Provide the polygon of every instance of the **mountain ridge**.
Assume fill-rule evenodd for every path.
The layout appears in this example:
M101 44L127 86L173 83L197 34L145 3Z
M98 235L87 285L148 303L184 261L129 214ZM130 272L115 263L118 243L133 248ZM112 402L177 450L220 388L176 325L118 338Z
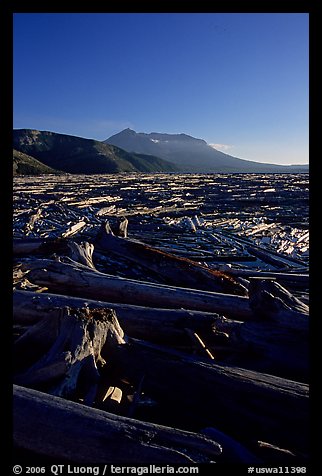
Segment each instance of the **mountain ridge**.
M166 161L158 157L139 153L129 153L119 147L91 139L48 131L41 131L33 129L13 129L13 145L15 149L36 159L46 166L69 173L82 173L86 174L105 173L138 172L146 173L157 172L168 172L177 171L177 167L173 164Z
M250 173L254 172L271 173L300 172L309 170L308 164L298 165L280 165L246 160L235 157L220 151L207 144L205 140L193 137L186 134L172 134L152 132L153 133L138 133L131 129L127 128L120 132L111 136L103 142L121 147L129 152L152 154L169 161L173 163L180 168L182 172L221 173L239 173L246 172Z

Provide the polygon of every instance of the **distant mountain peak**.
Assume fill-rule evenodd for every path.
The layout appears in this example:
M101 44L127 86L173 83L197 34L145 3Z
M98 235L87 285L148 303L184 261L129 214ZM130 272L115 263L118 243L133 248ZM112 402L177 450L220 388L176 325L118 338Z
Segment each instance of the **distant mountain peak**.
M184 133L173 134L153 132L149 133L140 132L138 133L128 128L108 138L104 143L111 144L121 148L129 152L153 155L173 163L183 172L218 173L283 173L292 172L296 173L309 171L303 167L293 167L262 163L238 158L218 150L208 144L205 140L193 137Z

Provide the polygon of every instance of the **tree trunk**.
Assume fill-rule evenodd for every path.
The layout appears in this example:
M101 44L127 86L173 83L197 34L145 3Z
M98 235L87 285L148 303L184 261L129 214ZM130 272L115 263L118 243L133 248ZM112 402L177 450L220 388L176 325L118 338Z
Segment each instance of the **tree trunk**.
M103 224L95 242L99 249L124 257L156 273L167 280L167 284L178 286L217 292L234 294L244 296L248 294L246 288L239 283L233 278L220 271L212 270L189 259L176 256L152 247L140 242L115 236L111 232L110 228L108 224Z
M249 304L248 298L244 297L198 290L154 284L114 276L78 268L72 265L48 260L37 260L26 263L25 268L31 269L27 278L32 282L46 286L51 291L94 299L152 307L186 309L222 313L231 317L246 319L252 318L252 313Z
M90 309L94 308L113 309L116 313L121 326L126 334L134 337L159 343L178 344L183 339L187 341L186 334L184 328L186 327L200 333L207 334L212 331L212 327L219 318L218 314L195 311L188 311L181 309L169 309L153 308L124 304L120 304L46 293L36 293L18 290L13 292L13 305L14 323L20 325L29 325L37 322L41 320L47 315L56 316L61 307L81 308L86 306Z
M96 269L93 263L93 259L92 257L94 249L94 245L87 242L82 242L79 244L75 242L71 241L67 243L69 248L70 248L71 252L71 259L84 265L95 270L97 270Z
M110 355L110 362L118 368L118 374L130 379L138 379L145 374L144 392L166 408L165 415L169 418L170 424L192 430L209 426L213 426L239 440L249 441L254 439L268 442L296 452L307 453L308 448L309 404L308 385L266 374L235 367L219 365L205 359L197 359L170 349L131 339L130 343L113 349L114 355Z
M278 326L301 331L308 332L309 320L309 307L293 295L279 284L269 279L251 278L249 288L249 298L250 306L255 314L259 314L267 320L275 322Z
M60 461L81 464L100 464L98 463L129 465L183 463L183 464L215 461L221 453L221 447L214 441L206 436L118 416L33 390L20 387L15 385L13 403L14 429L13 434L15 448L29 451L36 455L49 457L56 465Z
M93 403L96 393L96 388L99 377L97 366L106 363L101 355L103 348L123 343L123 333L119 326L114 312L110 310L96 309L91 310L63 308L56 317L48 316L31 328L16 341L14 347L14 353L16 361L16 374L14 378L15 383L33 388L44 389L53 394L69 398L74 398L81 385L84 401L88 400L90 395Z

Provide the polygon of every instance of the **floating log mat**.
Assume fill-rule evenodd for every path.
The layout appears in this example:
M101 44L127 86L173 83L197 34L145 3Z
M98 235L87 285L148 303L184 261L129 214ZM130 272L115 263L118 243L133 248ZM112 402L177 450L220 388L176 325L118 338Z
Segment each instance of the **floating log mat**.
M305 465L310 462L309 393L309 313L308 300L309 284L308 181L305 175L226 174L218 175L188 174L183 181L181 174L121 175L105 176L62 176L18 177L14 180L13 380L14 384L14 449L17 457L29 456L35 466L39 460L53 463L141 465L150 464L242 463L247 464Z

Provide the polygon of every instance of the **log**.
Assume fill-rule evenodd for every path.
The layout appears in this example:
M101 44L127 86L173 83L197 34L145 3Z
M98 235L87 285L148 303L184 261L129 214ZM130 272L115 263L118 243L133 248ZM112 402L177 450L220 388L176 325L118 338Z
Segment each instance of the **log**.
M307 453L309 442L309 389L308 385L283 378L240 368L217 364L201 358L194 358L180 352L145 342L130 339L129 343L114 348L109 362L117 367L119 375L125 378L138 380L141 375L145 375L144 392L164 407L164 413L169 420L165 423L191 430L212 426L244 443L254 440L262 440L295 452Z
M237 441L220 431L213 427L209 427L202 430L200 432L208 437L213 439L221 444L223 451L221 457L221 462L226 463L238 463L249 464L263 464L264 462Z
M215 268L226 273L226 274L238 277L246 278L248 279L253 277L264 278L274 278L278 282L285 285L302 289L307 289L309 286L309 274L305 273L291 273L267 271L259 270L260 271L249 269L242 269L232 268L226 265L216 265Z
M196 263L192 260L174 255L145 244L136 240L132 240L116 236L112 234L109 223L102 224L94 244L99 248L100 252L104 251L124 257L137 264L156 273L167 281L167 284L183 287L240 295L244 296L247 295L247 289L239 283L232 277L222 272L214 270L200 264Z
M100 410L91 408L34 390L24 388L14 385L13 410L13 436L15 450L20 449L29 451L36 455L49 457L54 463L63 461L79 464L120 464L125 465L136 464L140 465L145 464L194 463L215 461L221 453L221 447L214 441L202 435L114 415Z
M271 264L277 268L282 269L287 267L294 266L293 262L282 256L276 256L277 253L274 253L267 250L261 249L260 247L250 246L246 246L246 248L247 252L257 257L263 261L264 262Z
M218 321L219 317L217 314L207 312L191 311L180 309L173 309L151 308L139 306L107 302L47 293L37 293L33 292L16 290L13 294L13 307L14 323L22 325L28 325L33 324L41 320L47 315L54 316L58 314L61 307L68 306L72 308L81 308L86 306L90 309L95 308L112 309L116 312L119 323L126 334L138 338L160 343L177 344L183 340L187 341L186 334L184 328L186 327L203 334L208 334L211 330L214 323Z
M32 254L30 255L39 254L48 255L54 253L64 253L68 250L66 241L60 238L53 239L33 238L23 238L19 239L13 239L13 254L18 256Z
M93 308L113 309L122 328L127 335L152 342L176 347L187 344L186 328L202 336L211 353L220 360L226 360L225 356L233 356L237 351L239 360L244 355L251 359L252 368L288 378L306 381L308 374L308 334L277 326L274 322L238 321L225 318L216 314L182 310L183 309L172 310L110 303L47 293L38 293L16 290L13 294L13 314L15 323L21 325L28 325L41 321L47 316L55 316L59 314L61 307L68 306L72 308L80 308L84 307ZM225 336L224 344L217 356L218 341L222 342L221 336Z
M48 287L50 291L106 301L164 308L182 308L210 312L216 312L243 319L252 318L252 312L249 306L248 298L244 297L220 293L148 283L131 279L121 278L101 273L79 269L72 265L46 259L29 261L23 267L30 270L27 278L32 282Z
M271 280L251 278L249 288L249 302L254 314L258 313L266 319L277 323L281 327L296 329L300 331L308 332L309 320L309 307L293 295L279 284Z
M112 346L117 344L124 343L123 337L119 330L118 322L113 311L106 312L102 309L94 309L90 311L86 308L77 310L64 307L56 318L49 316L34 326L15 342L14 351L19 366L27 369L23 372L18 373L14 378L15 383L34 388L47 389L50 393L68 398L75 398L76 391L82 386L84 400L93 403L96 393L96 389L99 376L97 366L106 363L102 355L104 346ZM35 353L43 353L46 347L50 347L40 358L30 366L30 359L35 358Z
M26 235L28 235L33 229L37 220L41 217L42 213L42 208L40 207L35 213L31 215L28 221L25 225L24 230Z
M246 322L240 322L223 318L217 319L214 325L215 329L215 336L217 332L227 334L228 338L226 341L226 354L230 348L232 356L235 351L239 350L239 366L241 361L243 362L242 367L247 367L279 376L303 382L308 382L310 365L309 364L309 332L300 332L296 329L282 327L277 325L273 322L258 322L254 321ZM209 333L207 342L208 346L216 352L216 344L213 335Z
M68 246L71 251L71 259L76 262L78 262L93 269L93 270L97 270L96 269L93 263L93 257L94 245L87 242L82 242L79 244L75 242L71 241L69 243L68 241Z
M61 235L62 238L66 238L74 235L77 233L86 226L86 222L82 220L79 221L79 222L67 228Z

